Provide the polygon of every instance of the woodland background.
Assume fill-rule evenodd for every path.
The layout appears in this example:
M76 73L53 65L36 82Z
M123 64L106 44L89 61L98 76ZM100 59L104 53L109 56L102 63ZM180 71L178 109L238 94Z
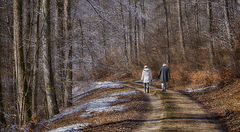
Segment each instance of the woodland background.
M22 125L32 120L37 121L51 117L57 113L59 108L71 106L71 97L72 87L76 84L82 81L104 79L117 80L125 77L129 77L139 79L144 65L148 65L156 77L158 71L163 63L169 64L172 74L172 84L177 85L184 85L188 83L195 82L202 86L208 86L219 82L226 83L234 78L240 77L240 72L239 68L240 60L240 0L234 0L117 0L0 0L0 104L0 125L9 127L14 124Z

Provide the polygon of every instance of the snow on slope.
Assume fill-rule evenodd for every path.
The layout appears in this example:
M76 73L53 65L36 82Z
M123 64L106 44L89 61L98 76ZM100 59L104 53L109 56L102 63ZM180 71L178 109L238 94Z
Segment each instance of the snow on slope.
M106 82L96 82L91 85L90 86L85 88L75 87L73 90L73 98L77 97L78 96L83 95L93 90L105 88L118 88L123 87L123 85L114 83L112 82L104 81Z
M68 126L62 127L52 130L48 131L49 132L67 132L78 131L78 130L83 128L91 124L87 123L83 123L85 124L76 124Z
M137 91L120 91L122 92L111 93L113 94L108 94L101 98L95 99L93 99L83 104L71 107L63 110L58 114L49 120L51 122L62 118L69 115L85 110L83 111L86 111L79 116L82 117L92 116L92 113L97 112L105 112L118 111L122 111L128 108L126 105L120 105L114 106L114 103L119 102L127 102L131 100L125 99L119 99L119 96L129 95L136 94L139 92ZM76 101L82 98L83 97L88 95L90 91L98 89L107 88L116 88L123 87L123 85L118 84L111 82L96 82L89 87L83 88L77 87L72 90L76 93L74 94L73 92L73 96L76 97L75 100ZM80 129L81 127L85 127L81 124L76 124L74 125L68 126L59 128L54 130L51 130L51 132L60 131L71 131L76 129Z

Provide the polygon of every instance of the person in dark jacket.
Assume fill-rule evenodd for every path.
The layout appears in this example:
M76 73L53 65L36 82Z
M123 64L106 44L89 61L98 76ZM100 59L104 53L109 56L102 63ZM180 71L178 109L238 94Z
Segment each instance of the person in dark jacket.
M170 77L170 72L168 67L167 64L163 64L163 65L160 69L160 71L158 75L158 77L160 80L162 88L162 91L166 91L166 83L169 81Z

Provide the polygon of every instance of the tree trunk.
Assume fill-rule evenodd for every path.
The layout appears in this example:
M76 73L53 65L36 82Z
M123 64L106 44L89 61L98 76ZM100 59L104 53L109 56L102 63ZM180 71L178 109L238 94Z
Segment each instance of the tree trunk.
M4 127L6 126L6 121L4 115L3 99L2 96L2 83L1 74L2 74L0 70L0 126L1 124L3 128Z
M226 27L227 40L230 45L230 48L233 49L232 41L231 32L229 18L228 5L228 1L226 0L222 0L222 1L224 4L223 9L224 17L225 29Z
M199 25L199 0L194 0L195 15L194 18L195 16L195 31L197 35L196 40L199 40L200 38Z
M64 96L64 107L68 107L72 105L72 83L73 85L72 78L72 45L70 39L71 41L71 1L69 0L65 0L64 3L64 36L65 45L70 47L69 48L68 53L66 53L66 58L67 62L66 71L67 72L65 85Z
M46 94L47 103L49 115L49 117L55 116L54 115L59 113L56 97L55 88L53 78L54 77L52 69L51 59L52 57L51 52L50 33L50 10L49 8L50 4L50 0L42 0L42 10L41 8L42 14L42 36L43 54L43 67L44 79L44 83Z
M177 0L177 4L178 14L178 20L179 34L179 41L182 54L183 60L184 61L186 61L185 46L183 36L183 32L182 17L182 11L181 4L181 0Z
M83 27L83 23L81 19L79 19L79 24L81 32L81 56L83 59L84 55L84 34ZM82 62L83 61L79 62L82 63ZM81 68L81 65L80 66Z
M30 40L31 31L30 20L31 22L30 15L30 0L25 0L23 1L23 5L22 16L23 16L22 21L22 32L23 48L23 52L24 58L23 56L24 62L25 70L24 74L26 83L25 85L26 85L24 89L25 102L26 112L26 121L30 121L32 115L31 106L32 91L30 83L31 83L31 71L29 67L31 67L30 63L31 59L31 54L30 56L31 51L30 49L31 45Z
M63 39L64 39L63 34L64 28L63 28L64 8L64 4L63 0L57 0L57 8L56 12L57 10L56 16L57 14L57 23L55 29L56 27L55 31L56 30L55 32L57 37L57 43L58 41L57 48L57 49L59 53L59 57L58 61L59 69L57 73L60 78L61 83L60 84L60 90L61 92L59 93L61 98L60 100L61 102L61 106L64 106L64 88L65 74L64 65L65 67L64 62L65 58L64 53L64 47L65 47Z
M38 13L40 10L40 0L36 0L36 1L34 0L33 6L34 5L35 5L34 10L34 17L33 15L34 19L33 21L35 24L33 26L34 42L34 46L33 53L34 51L33 62L33 70L32 87L32 112L36 113L37 111L37 96L38 80L39 82L38 78L39 74L37 71L38 71L39 59L39 13Z
M231 36L232 31L230 26L229 5L228 0L222 0L222 1L224 4L223 8L224 18L225 25L226 27L227 41L230 47L230 50L231 54L230 52L232 59L232 68L235 72L236 76L240 76L239 66L239 62L236 55L237 46L238 45L233 42L232 34Z
M170 37L169 26L169 22L168 13L166 0L163 0L165 15L166 26L167 38L167 50L166 59L166 63L169 64L170 62L170 54L169 50L170 46Z
M122 26L124 30L123 34L124 44L124 55L127 62L129 62L128 54L127 49L127 37L126 28L124 16L123 10L123 6L120 2L121 10L122 24Z
M135 61L137 65L139 61L138 60L138 41L137 37L138 31L137 32L138 28L138 23L137 14L136 14L135 14L135 18L134 33L134 38L135 36L134 41L134 49L135 53L134 51L135 55L134 53L135 57ZM137 0L135 0L135 11L134 9L135 13L138 11L137 10Z
M129 12L129 24L128 22L129 26L129 31L128 29L129 33L129 50L130 56L129 54L130 63L134 62L133 61L133 45L132 30L132 12L130 7ZM131 0L129 0L129 6L131 6Z
M25 96L25 92L27 88L27 85L25 73L24 53L23 49L22 30L22 6L23 4L21 0L14 0L13 6L14 18L14 51L15 65L17 84L17 99L18 105L17 103L18 115L18 122L19 126L22 126L26 121L26 115Z
M214 65L214 61L215 55L213 45L214 47L213 32L213 21L212 6L212 2L213 1L209 0L207 2L207 11L209 22L208 21L209 25L208 24L209 28L209 32L210 36L209 35L210 40L208 44L209 51L210 63L213 67Z

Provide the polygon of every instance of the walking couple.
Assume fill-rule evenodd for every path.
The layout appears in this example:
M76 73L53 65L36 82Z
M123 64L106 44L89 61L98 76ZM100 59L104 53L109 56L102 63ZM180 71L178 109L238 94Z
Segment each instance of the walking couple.
M163 64L161 68L160 69L158 76L158 80L159 78L161 83L162 89L162 91L166 91L166 84L170 78L170 72L168 67L167 64ZM145 92L149 93L149 84L152 80L152 75L151 70L147 67L149 66L145 65L143 70L141 80L143 81L144 85L144 92L147 93Z

